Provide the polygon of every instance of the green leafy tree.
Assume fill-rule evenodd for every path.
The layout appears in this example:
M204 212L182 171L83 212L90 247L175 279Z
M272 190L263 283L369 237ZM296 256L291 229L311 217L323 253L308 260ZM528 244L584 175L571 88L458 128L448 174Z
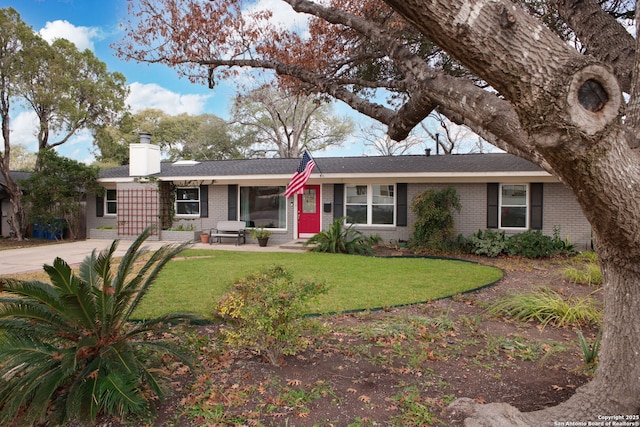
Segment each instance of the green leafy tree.
M331 146L340 145L354 131L351 119L335 116L332 111L331 105L325 97L299 94L287 89L278 89L269 85L264 85L235 98L232 109L232 121L236 126L236 131L241 140L252 141L251 150L258 156L268 156L286 158L296 158L301 156L305 147L315 153Z
M148 133L152 135L152 143L159 145L166 156L173 161L182 159L197 160L215 160L243 158L245 150L244 145L241 141L232 137L229 126L223 119L211 114L204 114L195 116L186 114L171 116L158 109L147 109L137 113L124 115L116 125L103 127L95 131L95 145L98 151L96 157L101 164L116 164L121 165L128 164L128 148L129 144L138 142L138 133Z
M139 132L149 133L145 131L142 131L137 127L135 117L132 113L127 111L115 122L109 125L100 126L93 129L93 137L94 155L96 159L95 165L104 168L129 165L129 144L139 142Z
M43 40L38 45L27 57L28 64L25 70L25 78L19 83L18 94L37 115L39 124L38 134L38 153L65 143L81 129L90 129L110 123L123 111L128 90L125 84L125 77L120 73L108 71L105 63L101 61L88 49L80 52L73 43L65 39L57 39L50 45Z
M455 227L453 211L459 212L461 207L459 196L454 188L449 187L442 190L429 189L418 195L414 199L412 203L412 209L416 216L413 234L410 244L417 248L442 250L449 246L454 237Z
M11 157L10 122L13 104L21 104L34 111L38 118L38 156L43 152L66 142L81 129L89 129L110 122L122 111L127 93L124 75L108 72L105 64L97 59L88 49L81 53L70 41L59 39L50 45L25 24L14 9L0 9L0 114L4 147L2 151L0 170L4 178L3 189L9 194L12 207L10 224L18 239L23 239L27 228L26 216L22 204L21 191L10 175Z
M11 162L10 166L11 170L16 171L32 171L35 169L36 161L37 154L30 151L26 145L22 144L13 144L11 152Z
M4 179L0 183L1 188L8 194L11 206L9 221L10 227L20 241L24 238L27 227L26 215L22 203L22 192L10 174L12 163L12 149L10 127L11 111L12 103L16 98L20 81L24 77L22 73L26 68L28 53L38 44L38 40L31 29L21 19L18 13L13 8L0 9L0 116L2 132L3 148L0 153L0 171Z
M47 420L58 425L73 420L93 423L101 412L121 417L128 414L147 415L152 411L154 398L164 396L161 372L154 364L160 361L156 356L166 354L184 359L171 343L159 340L146 340L150 332L165 331L164 325L193 317L185 314L174 314L138 322L128 322L166 262L185 249L185 245L166 245L146 258L142 258L147 251L140 247L152 232L146 229L131 245L116 268L114 257L118 242L114 241L109 248L98 253L94 250L81 264L77 273L60 258L44 268L51 283L1 278L3 293L0 299L0 408L0 420L4 426L14 422L27 425Z
M46 150L41 153L40 168L19 184L25 193L24 201L28 209L30 221L39 223L44 228L46 224L54 229L47 230L52 232L61 225L60 220L67 226L72 239L77 238L81 224L80 218L82 214L83 202L87 193L99 194L102 189L97 180L99 172L97 168L88 166L74 160L59 156L54 150Z

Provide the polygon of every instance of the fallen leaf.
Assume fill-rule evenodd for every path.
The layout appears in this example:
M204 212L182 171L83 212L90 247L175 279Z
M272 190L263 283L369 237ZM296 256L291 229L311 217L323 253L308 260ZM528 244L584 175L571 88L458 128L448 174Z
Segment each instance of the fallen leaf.
M552 385L551 387L555 390L558 391L562 391L564 388L560 386L556 385Z
M364 403L369 403L371 402L371 398L370 397L365 395L362 395L358 397L359 400Z
M348 393L352 393L353 394L357 393L357 390L352 388L348 388L347 391Z
M299 412L301 413L297 413L297 417L302 418L307 418L309 416L309 412Z
M291 379L286 381L289 386L300 386L302 383L302 381L297 379Z
M486 402L486 400L482 397L477 397L474 399L477 403L481 404L485 404Z

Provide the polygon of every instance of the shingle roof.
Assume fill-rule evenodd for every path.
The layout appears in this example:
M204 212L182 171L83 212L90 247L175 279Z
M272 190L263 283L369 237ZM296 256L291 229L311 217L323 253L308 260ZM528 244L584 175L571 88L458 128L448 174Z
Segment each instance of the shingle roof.
M10 175L14 181L20 180L22 179L26 179L30 176L31 172L17 171L10 171ZM1 173L0 175L0 183L5 184L6 182L5 178Z
M30 175L30 172L14 171L10 171L10 175L14 182L16 182L23 179L27 179ZM0 174L0 184L4 185L5 183L6 185L6 180L2 174ZM5 197L7 193L1 188L0 189L0 197Z
M420 155L361 157L319 157L314 159L317 165L314 172L326 174L357 174L440 173L542 172L541 168L528 161L509 154L494 153L490 154L470 154L431 156ZM161 172L152 176L159 177L193 177L206 178L230 176L271 175L281 175L290 176L298 165L300 159L265 158L259 159L204 161L194 165L178 165L166 162L161 163ZM99 176L104 179L115 178L124 178L129 176L129 166L124 166L103 170Z

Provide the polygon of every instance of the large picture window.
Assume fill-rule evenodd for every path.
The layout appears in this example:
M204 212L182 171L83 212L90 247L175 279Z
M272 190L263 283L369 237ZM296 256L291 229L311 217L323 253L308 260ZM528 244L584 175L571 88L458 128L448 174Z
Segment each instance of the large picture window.
M346 185L346 194L345 207L347 219L347 223L352 224L375 225L393 225L395 216L395 186L384 184L364 184L360 185Z
M105 197L105 213L108 215L117 215L117 190L113 189L107 189Z
M200 215L200 190L197 186L192 188L176 188L176 200L175 207L176 215Z
M500 201L500 208L499 210L500 216L499 220L500 228L513 228L526 229L528 226L528 189L526 184L501 184Z
M284 196L285 186L257 186L255 187L240 187L240 220L245 221L248 226L253 227L258 227L286 229L286 200Z

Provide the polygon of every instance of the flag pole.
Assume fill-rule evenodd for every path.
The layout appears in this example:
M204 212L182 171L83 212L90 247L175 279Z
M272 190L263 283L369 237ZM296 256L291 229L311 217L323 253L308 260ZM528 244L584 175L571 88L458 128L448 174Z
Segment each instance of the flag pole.
M303 152L302 157L298 166L285 190L284 197L288 198L295 194L302 194L306 183L315 167L315 161L307 149L305 148Z
M315 164L315 169L319 172L321 177L323 176L323 172L319 166L316 160L311 155L310 151L305 146L304 149L309 155L309 157L313 159Z

